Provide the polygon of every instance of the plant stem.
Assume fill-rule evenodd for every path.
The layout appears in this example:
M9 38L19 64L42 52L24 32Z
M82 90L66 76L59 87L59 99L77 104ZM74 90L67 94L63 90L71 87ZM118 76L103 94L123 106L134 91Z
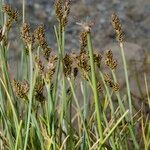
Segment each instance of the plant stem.
M27 146L28 137L30 124L31 115L32 103L32 97L34 85L33 84L33 67L32 58L31 45L29 46L29 50L30 64L30 84L29 99L29 106L28 111L27 126L25 139L24 150L26 150Z
M123 43L120 43L121 52L123 61L125 76L125 77L127 88L128 99L129 103L130 117L131 117L130 120L131 118L131 122L132 121L132 117L131 116L132 116L133 111L132 113L132 107L131 96L130 89L129 80L128 76L127 65L126 61L125 56L123 45Z
M91 38L91 36L89 32L87 36L87 41L88 47L90 58L91 71L92 77L93 91L95 103L96 112L98 125L98 129L100 137L100 143L102 143L103 139L103 135L102 122L102 118L100 113L101 113L100 107L99 98L97 90L97 83L96 79L95 66L94 62L93 49Z

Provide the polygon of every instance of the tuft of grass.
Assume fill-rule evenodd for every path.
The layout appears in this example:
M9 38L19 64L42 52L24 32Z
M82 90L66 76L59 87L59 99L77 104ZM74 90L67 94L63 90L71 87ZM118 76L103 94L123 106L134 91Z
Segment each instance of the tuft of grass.
M44 26L38 26L34 32L30 29L30 24L26 22L25 13L25 1L23 1L22 11L23 13L22 19L21 34L22 43L18 43L18 47L22 47L20 62L17 68L17 74L13 80L10 73L11 65L8 61L8 56L10 52L10 42L8 37L13 25L18 26L17 20L18 16L18 12L9 5L0 0L0 23L2 27L0 30L0 149L13 150L21 149L22 150L31 149L50 150L65 149L69 150L80 149L84 150L89 149L111 149L115 150L122 149L143 149L148 150L150 147L150 125L149 114L144 113L141 108L140 110L134 110L134 105L130 89L127 64L123 47L124 39L123 31L120 19L116 14L112 14L112 23L116 33L116 37L121 50L121 56L123 60L123 66L125 74L126 86L127 91L122 91L118 82L117 75L115 71L118 67L112 50L106 51L106 56L102 56L100 53L94 51L92 35L93 22L76 23L81 26L80 40L79 44L80 50L75 53L67 52L65 44L66 37L66 32L71 6L71 0L66 0L64 4L62 0L55 0L55 7L56 17L58 24L54 26L55 36L58 51L52 51L51 47L48 43L45 34ZM150 109L150 100L148 83L146 73L144 76L147 96L146 103ZM102 66L109 68L106 73L102 68ZM126 96L122 97L121 92ZM125 101L127 96L128 102ZM102 58L104 57L104 63Z

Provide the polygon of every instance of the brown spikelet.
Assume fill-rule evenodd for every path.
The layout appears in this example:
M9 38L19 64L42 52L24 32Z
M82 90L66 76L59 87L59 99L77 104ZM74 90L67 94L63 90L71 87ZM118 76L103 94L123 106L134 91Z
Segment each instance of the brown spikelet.
M18 12L11 7L11 5L7 4L6 3L3 7L3 12L7 14L9 17L15 21L17 21L18 16Z
M10 19L6 20L5 27L6 25L6 30L9 31L10 31L11 27L12 29L13 19L12 18L8 18Z
M80 53L84 53L85 51L85 49L87 45L87 34L89 34L85 31L83 32L81 32L80 37Z
M109 68L113 70L116 69L117 65L117 59L116 61L113 57L113 54L111 50L109 50L106 52L106 56L105 63Z
M43 95L43 91L45 84L44 83L44 79L43 81L42 76L38 76L36 79L35 87L34 88L34 92L35 100L40 101L38 102L43 102L45 100L45 96Z
M50 54L52 50L48 45L47 41L46 40L45 34L45 30L43 25L41 25L35 30L34 35L37 45L41 47L42 49L42 53L43 51L44 56L46 59L47 61L49 59L50 55Z
M29 85L27 81L25 80L21 82L17 81L14 79L13 82L14 88L17 96L20 98L27 100L28 98L27 99L27 94L29 90Z
M66 26L68 22L68 16L70 12L70 8L71 0L66 0L64 4L63 5L63 1L61 0L56 0L55 5L55 10L56 16L61 26L61 28Z
M67 0L65 3L63 16L62 19L62 26L65 27L67 25L68 21L68 16L70 12L70 8L71 0Z
M63 60L63 66L64 64L63 70L64 68L64 74L66 77L71 76L72 66L72 59L70 55L68 54L66 54Z
M116 37L119 43L120 41L122 43L124 39L124 35L122 27L121 22L118 16L116 15L118 14L113 13L112 16L112 23L114 30L115 28L116 33Z
M30 25L27 23L23 23L23 24L21 28L21 35L23 40L26 46L27 45L32 45L34 42L34 37L30 32Z
M114 83L113 88L113 90L117 92L118 90L119 92L120 87L118 83Z
M118 83L114 83L111 78L109 74L104 74L104 80L107 85L115 91L118 91L119 89L119 84Z
M17 21L18 16L18 12L11 7L10 5L6 4L4 6L3 4L3 9L2 9L4 13L5 13L9 16L8 17L6 20L5 25L6 29L5 32L9 32L12 27L14 21Z
M112 88L113 87L113 83L109 74L104 74L104 80L107 85Z
M87 72L90 71L89 58L88 54L84 53L80 53L80 55L76 57L76 60L77 66Z
M94 61L96 64L99 69L101 65L102 55L97 53L95 54L94 55Z
M79 68L75 67L73 69L73 77L76 78L78 74L78 69Z
M62 20L63 14L62 0L56 0L55 5L55 11L57 19L60 21Z

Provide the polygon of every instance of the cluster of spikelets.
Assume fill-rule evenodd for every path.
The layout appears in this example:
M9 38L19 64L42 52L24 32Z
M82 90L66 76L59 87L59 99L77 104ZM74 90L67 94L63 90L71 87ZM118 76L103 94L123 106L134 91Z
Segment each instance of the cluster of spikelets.
M2 10L4 10L2 11L6 14L7 18L5 23L3 27L0 27L0 42L3 42L3 45L6 46L7 46L8 41L7 36L8 33L12 27L13 23L17 21L18 16L18 12L15 10L9 5L4 5Z
M33 33L30 30L30 26L28 23L24 23L21 28L21 34L24 45L27 52L31 49L34 60L34 66L38 71L38 76L36 80L35 86L34 93L35 98L40 101L45 100L44 96L43 91L45 84L52 84L54 75L56 70L57 63L60 58L55 54L51 54L52 48L50 48L46 40L44 26L41 25L37 27ZM80 73L84 80L90 81L90 73L91 67L90 69L89 55L87 49L87 35L91 30L92 24L82 23L83 29L80 35L80 53L65 53L63 60L63 73L66 78L74 78L75 80L80 71ZM62 28L64 28L68 21L68 17L70 10L70 0L66 1L65 5L63 5L61 0L57 0L55 6L56 15ZM13 84L16 94L19 98L28 99L27 95L29 90L29 83L26 81L22 81L22 82L14 80ZM13 21L17 21L17 11L13 10L10 5L4 5L3 9L5 13L9 16L8 21L5 23L8 31L12 26ZM116 14L112 14L112 24L116 31L118 41L121 42L123 41L123 32L120 21ZM108 66L111 70L115 70L117 66L117 61L113 58L113 54L111 50L106 51L105 63L107 67ZM104 73L104 80L107 85L115 91L119 91L119 84L114 82L111 78L109 74ZM94 53L94 61L96 68L100 69L102 61L102 55L98 53ZM38 55L34 53L35 50L40 48L42 50L43 56L45 60ZM102 90L102 86L101 81L97 81L97 88L100 92ZM3 37L2 32L1 33L1 37Z

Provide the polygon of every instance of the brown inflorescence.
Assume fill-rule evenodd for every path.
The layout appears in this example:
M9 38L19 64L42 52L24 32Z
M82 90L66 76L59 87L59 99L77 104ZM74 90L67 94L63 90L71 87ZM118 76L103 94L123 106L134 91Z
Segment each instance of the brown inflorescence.
M104 74L104 80L107 85L115 91L118 91L119 89L119 84L118 83L114 83L111 78L109 74Z
M75 65L74 65L76 69L74 71L76 72L74 72L77 76L78 70L79 70L81 74L84 79L88 80L87 76L89 71L90 71L89 58L88 54L85 52L83 52L79 54L72 54L73 61Z
M85 71L87 72L90 71L89 58L88 54L86 53L81 53L76 57L76 61L78 66L79 67Z
M27 23L23 23L22 27L21 28L21 35L23 40L25 44L25 46L33 45L34 41L34 37L30 32L30 25Z
M63 66L64 74L66 77L70 77L71 75L72 69L72 65L73 61L70 55L68 54L66 54L63 60Z
M63 13L62 0L56 0L55 6L55 10L56 16L58 20L58 21L62 21L61 20L63 16Z
M105 63L109 68L113 70L116 69L117 65L117 59L116 61L113 57L113 54L111 50L109 50L106 52L106 56Z
M7 14L9 17L6 21L5 26L6 26L6 30L9 31L11 28L14 21L17 21L18 17L18 12L11 7L10 5L6 4L3 6L3 12Z
M44 81L42 77L43 76L39 76L36 78L36 82L34 88L34 92L35 100L40 101L38 102L43 102L45 99L45 97L43 93L44 85L45 87Z
M21 82L17 81L14 79L13 81L14 89L16 93L16 95L20 98L27 100L28 100L27 94L29 90L29 85L27 81L25 80Z
M124 39L124 35L121 22L119 18L116 13L113 13L112 16L112 23L114 30L115 28L116 33L116 37L118 41L118 42L122 43Z
M78 69L79 68L75 67L73 69L73 77L76 78L78 74Z
M56 16L61 26L61 28L66 26L68 22L68 16L70 12L70 8L71 0L66 0L64 6L62 0L56 0L55 6L55 10Z
M52 50L48 45L47 40L46 42L45 31L44 26L40 25L42 26L40 26L35 30L34 35L37 45L41 47L42 49L42 53L43 51L44 56L46 59L47 61L49 59L50 55L50 54Z
M80 53L85 53L85 49L87 45L87 34L89 34L85 31L83 31L82 33L81 31L80 38Z
M102 55L98 53L95 53L94 56L94 61L99 69L100 69L102 57Z

